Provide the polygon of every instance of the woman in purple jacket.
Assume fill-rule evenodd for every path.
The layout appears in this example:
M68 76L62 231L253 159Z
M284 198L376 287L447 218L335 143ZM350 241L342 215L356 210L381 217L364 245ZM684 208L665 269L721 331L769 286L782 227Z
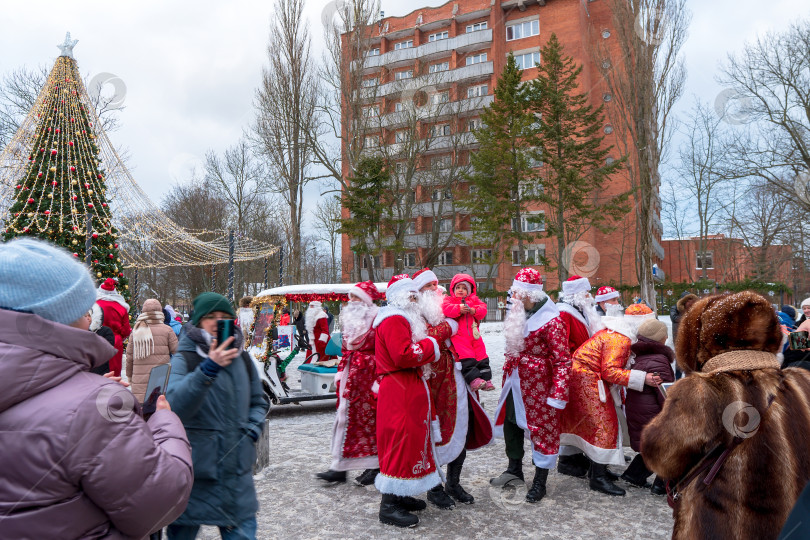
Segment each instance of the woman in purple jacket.
M164 399L159 402L157 412L146 423L137 413L137 403L128 389L114 381L89 372L112 357L116 350L102 338L87 329L90 320L85 315L95 302L95 285L87 269L67 253L42 241L22 239L0 244L0 449L0 538L78 538L143 538L173 521L185 509L192 486L191 450L181 423Z
M632 345L632 351L635 355L633 369L657 374L663 382L674 382L675 378L671 364L674 360L674 352L664 344L667 338L667 328L664 322L652 319L643 322L638 329L638 341ZM632 449L637 452L642 452L641 443L641 434L644 427L662 410L665 399L660 387L645 385L642 391L628 390L625 405L629 435ZM647 487L647 479L652 473L646 466L641 453L638 453L620 478L637 487ZM661 495L665 493L664 481L656 477L651 488L652 494Z

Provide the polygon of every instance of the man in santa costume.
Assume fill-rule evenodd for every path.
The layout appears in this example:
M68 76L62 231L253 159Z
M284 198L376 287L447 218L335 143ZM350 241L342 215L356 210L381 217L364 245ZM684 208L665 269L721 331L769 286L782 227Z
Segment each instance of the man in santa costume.
M374 485L382 494L379 516L381 522L401 527L413 527L419 522L418 517L409 512L425 509L426 503L412 497L440 485L441 479L435 461L431 433L432 410L423 366L429 365L440 357L439 346L436 339L427 335L427 328L420 311L418 289L406 273L392 277L386 291L387 305L379 310L373 324L376 330L375 359L377 373L381 378L378 394L377 411L377 442L380 470Z
M426 268L414 273L413 280L419 291L422 316L426 322L428 335L436 338L440 348L440 358L431 365L431 374L427 380L434 417L432 422L437 466L447 465L447 480L442 498L441 485L428 493L428 499L438 506L454 506L453 499L464 504L472 504L475 498L460 486L460 477L467 450L474 450L487 445L492 439L492 425L475 394L466 383L461 372L461 364L447 337L457 332L458 324L454 319L445 318L442 309L444 294L438 287L438 279L434 272Z
M594 298L590 295L591 284L587 278L575 275L568 278L562 285L562 289L557 306L560 311L560 316L566 328L568 339L569 352L573 356L574 352L594 334L603 327L600 316L597 312ZM558 473L578 477L585 477L590 466L590 462L583 453L579 452L566 455L565 448L559 457L558 464Z
M342 327L342 354L336 377L338 401L336 418L333 427L331 453L333 460L329 470L315 475L326 482L345 482L347 470L366 470L355 480L361 485L371 485L379 471L377 453L376 424L377 400L376 395L378 384L374 358L375 334L372 324L379 310L374 301L382 298L372 281L357 283L348 292L348 303L341 309L340 320Z
M555 467L559 448L560 410L565 408L568 397L568 380L570 376L571 362L565 327L557 307L544 292L540 274L533 268L524 268L517 274L510 289L512 302L503 325L506 343L503 373L503 388L495 415L495 434L504 437L509 465L505 472L490 481L492 485L503 486L517 480L523 481L522 461L524 453L523 438L530 438L532 445L532 460L535 466L534 480L525 497L528 502L537 503L546 495L546 481L549 469Z
M615 306L619 306L620 304L619 300L620 294L616 289L610 286L603 286L598 289L595 299L597 306L596 308L597 312L600 316L604 316L608 314L608 306L614 305Z
M305 325L310 342L310 348L304 363L309 363L313 362L323 365L332 365L336 362L334 357L325 355L326 347L330 339L330 335L327 315L323 309L321 301L311 301L305 313Z
M624 417L621 407L620 387L628 387L634 390L642 390L645 383L653 387L661 382L660 378L652 373L631 369L631 346L636 340L637 329L644 320L656 317L647 305L635 304L629 307L623 316L614 316L612 308L602 320L606 328L598 332L575 352L570 385L570 402L562 415L562 432L560 439L564 451L582 451L590 459L589 486L593 490L612 495L625 495L624 489L616 486L608 475L607 465L624 466L622 421Z
M108 327L112 330L115 337L115 346L117 353L109 362L109 367L116 377L121 377L122 360L124 349L123 343L131 333L129 314L130 307L121 294L116 291L116 281L112 278L107 278L97 290L97 303L103 311L103 325Z

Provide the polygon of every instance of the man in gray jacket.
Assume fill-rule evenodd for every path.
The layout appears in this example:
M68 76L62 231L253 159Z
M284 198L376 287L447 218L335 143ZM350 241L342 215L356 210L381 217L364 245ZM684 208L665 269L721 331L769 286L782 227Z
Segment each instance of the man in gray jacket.
M191 451L182 424L163 397L158 403L158 410L147 423L137 414L138 403L124 386L89 371L110 359L117 350L106 341L88 329L91 320L86 315L96 300L95 285L87 269L66 252L40 240L22 239L0 244L0 464L0 538L143 538L172 522L185 509L192 483Z

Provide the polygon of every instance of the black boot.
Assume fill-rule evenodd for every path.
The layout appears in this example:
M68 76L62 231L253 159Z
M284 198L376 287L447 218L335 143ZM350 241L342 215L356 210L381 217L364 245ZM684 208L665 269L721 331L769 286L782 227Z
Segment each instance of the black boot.
M509 465L505 472L495 478L490 479L490 484L494 486L504 486L514 481L524 482L524 477L522 469L522 459L517 459L509 458Z
M363 486L367 486L373 484L380 469L367 469L355 479L356 484Z
M535 476L532 485L526 495L526 501L530 503L535 503L540 501L546 494L546 482L549 470L544 468L535 467Z
M651 473L646 467L641 454L637 454L633 459L633 460L621 476L621 479L636 487L649 488L651 487L647 480Z
M575 477L584 478L586 477L590 466L590 461L583 453L563 456L559 456L558 460L557 471L561 474Z
M445 488L446 493L459 502L466 504L474 504L474 497L464 490L460 483L460 476L466 454L466 449L462 451L458 458L449 463L447 469L447 480Z
M381 501L379 513L379 519L382 523L392 525L399 527L413 527L417 525L419 521L418 517L406 511L397 504L397 496L383 493Z
M654 495L666 495L666 491L665 482L660 477L656 476L653 482L651 489L651 493Z
M589 473L590 482L589 483L590 489L610 495L619 496L624 496L626 491L612 483L607 477L605 473L607 466L603 464L599 464L594 462L591 466Z
M397 496L396 503L404 510L410 512L425 510L427 506L425 501L408 496Z
M445 491L441 483L439 483L427 492L427 500L436 506L441 509L451 509L455 507L455 503L452 498L449 497Z
M346 478L347 476L346 471L335 471L330 469L328 471L316 474L316 478L323 480L330 483L339 483L346 482Z

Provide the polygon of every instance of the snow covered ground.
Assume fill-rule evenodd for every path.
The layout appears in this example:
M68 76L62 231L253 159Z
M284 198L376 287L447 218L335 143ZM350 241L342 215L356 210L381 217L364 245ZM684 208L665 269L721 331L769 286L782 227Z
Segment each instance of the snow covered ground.
M264 539L435 538L439 539L496 538L588 539L662 539L671 537L673 521L665 497L652 496L648 490L630 487L619 481L627 490L626 497L611 497L588 490L587 480L549 473L548 494L539 504L529 504L524 501L525 488L507 491L490 487L488 480L506 468L503 440L496 439L490 446L468 454L462 477L462 485L476 498L473 506L460 505L448 512L431 507L419 513L420 523L416 529L402 530L380 524L377 517L380 496L373 486L363 488L350 483L327 488L313 477L315 473L327 469L330 463L329 448L335 401L273 407L270 414L271 457L269 466L255 477L260 506L258 517L258 537ZM501 323L484 323L481 329L491 361L496 386L500 386L504 347ZM483 406L491 415L495 410L499 392L481 392ZM218 530L206 526L198 538L218 538ZM529 480L533 473L528 450L523 466ZM297 371L291 366L288 370L294 384L298 383ZM632 457L633 453L628 447L625 454Z

